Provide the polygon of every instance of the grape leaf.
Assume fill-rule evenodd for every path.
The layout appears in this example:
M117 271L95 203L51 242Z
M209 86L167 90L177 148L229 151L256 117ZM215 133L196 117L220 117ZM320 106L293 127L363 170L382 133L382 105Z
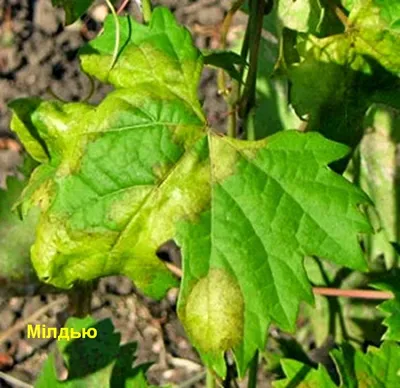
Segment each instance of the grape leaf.
M220 325L221 341L228 338L221 333L231 331L231 325L243 325L236 319L238 307L228 303L211 304L208 311L202 307L202 301L198 300L199 312L190 308L191 292L200 293L195 282L208 282L200 289L208 289L203 298L214 298L222 283L229 283L229 293L236 295L239 286L244 300L244 320L242 342L233 337L236 358L240 365L246 365L257 347L262 350L266 333L265 329L271 320L285 330L293 330L300 300L313 301L311 289L303 268L302 259L304 255L314 255L331 259L339 264L361 269L366 267L355 237L354 232L369 232L369 226L355 204L369 201L364 195L344 180L326 169L326 165L344 155L347 151L344 146L326 141L318 134L303 135L293 131L286 131L272 136L263 141L247 143L225 139L224 143L212 141L210 148L223 166L230 160L235 160L235 171L219 183L216 179L217 173L212 173L211 209L203 214L196 224L188 223L179 230L178 242L182 249L184 261L184 277L181 286L179 312L193 343L212 358L216 364L221 365L222 351L213 347L219 337L213 327L222 322L213 322L214 310L218 308L233 319L224 321L224 329ZM224 279L212 271L225 270ZM197 335L198 324L202 329L202 335Z
M335 362L341 378L341 387L352 388L362 387L369 388L383 387L392 388L399 387L400 381L400 348L399 344L389 341L384 341L379 349L373 346L369 346L366 354L356 350L347 344L341 345L340 350L336 349L332 351L332 356Z
M331 7L324 1L318 0L279 0L277 8L277 14L280 23L283 27L305 33L309 33L321 37L340 33L344 31L344 27L333 12Z
M372 102L392 101L398 91L399 57L397 53L400 49L400 34L396 26L400 14L399 7L391 1L357 1L351 10L346 31L320 39L310 34L299 34L296 47L300 59L293 62L286 70L292 85L290 99L298 115L308 121L307 130L318 131L330 139L344 143L354 149L359 143L363 135L362 123L364 116ZM348 161L344 161L334 169L342 173Z
M155 254L159 246L174 235L175 221L205 206L204 180L208 178L207 167L202 161L205 156L205 124L198 100L194 100L202 62L200 54L193 45L188 31L177 25L172 15L165 9L156 9L149 27L121 17L121 42L125 48L111 72L102 71L111 64L114 36L114 24L108 20L104 35L93 41L81 56L83 67L105 81L113 82L118 89L109 95L97 108L81 103L41 102L31 114L31 120L49 150L50 160L35 171L23 196L25 210L36 203L41 206L43 212L37 233L37 239L32 251L32 260L40 278L59 287L68 288L78 279L87 280L113 273L124 273L131 277L141 289L155 297L161 297L176 281ZM151 70L154 62L159 67L158 72ZM198 173L191 182L185 177ZM12 127L18 132L22 125ZM136 34L129 32L132 27Z
M293 0L280 0L278 3L278 8L277 10L279 19L285 27L302 32L308 32L315 33L319 31L325 11L320 1L321 0L298 0L294 2Z
M332 355L339 373L341 382L340 387L347 388L372 388L381 387L394 388L399 386L400 382L400 348L397 343L386 341L378 348L370 346L366 354L356 350L347 344L341 346L339 350L333 350ZM273 383L274 387L288 387L290 386L314 388L325 387L329 388L337 386L330 378L326 370L321 365L317 370L299 362L294 360L287 359L282 361L282 366L287 378Z
M294 387L299 388L318 388L322 387L327 388L336 388L336 384L334 384L325 368L320 365L318 369L315 369L310 366L295 360L289 359L283 359L281 362L282 368L287 378L273 382L273 387L280 388Z
M400 74L400 57L398 53L400 50L400 2L389 0L358 0L354 5L350 13L348 21L349 25L348 29L357 53L373 58L388 70L396 74Z
M30 258L30 248L35 239L35 227L39 218L39 212L35 208L27 215L23 221L19 218L17 214L11 211L12 205L21 193L25 183L14 177L7 178L7 190L0 189L0 274L1 294L5 296L6 292L11 293L21 294L32 292L39 286L39 282L31 263Z
M390 291L394 294L394 298L389 300L385 301L378 306L378 309L384 312L387 316L382 323L388 328L383 338L387 340L391 340L400 341L400 296L399 281L398 281L400 273L397 270L395 273L372 284L372 286L381 290Z
M53 6L58 7L62 7L65 12L65 21L66 25L74 23L79 17L83 15L94 2L94 0L52 0Z
M112 322L108 319L98 322L89 316L83 319L69 318L65 326L69 331L72 329L76 332L80 332L84 329L94 328L98 331L96 338L64 339L58 339L57 345L68 370L68 378L62 381L58 380L56 370L56 360L54 351L49 355L35 384L35 388L69 387L73 388L82 387L95 387L104 388L121 386L130 388L149 388L145 375L150 364L145 364L133 367L137 347L136 343L129 343L120 346L120 333L115 333Z
M369 64L360 56L355 55L351 42L345 34L321 39L310 36L304 37L298 42L297 48L302 61L291 64L288 69L288 74L292 84L290 95L291 101L299 117L308 118L308 130L318 131L333 140L347 144L353 148L360 142L363 133L362 128L363 118L370 104L368 97L370 93L369 89L376 86L371 79L372 70Z
M312 292L302 265L302 256L315 254L353 268L367 269L356 235L372 230L357 205L370 202L363 193L344 179L330 171L327 164L348 154L348 147L327 140L317 133L308 134L286 131L263 140L250 142L226 138L208 128L196 93L204 58L193 45L189 32L178 25L170 12L163 8L155 8L149 26L141 25L129 18L121 18L121 46L117 62L112 66L115 27L110 18L106 23L105 32L82 51L81 59L84 70L102 81L110 83L116 88L96 107L80 103L41 102L29 117L49 153L49 161L37 169L22 198L25 210L34 205L41 205L42 213L32 254L33 263L41 279L63 288L71 287L74 282L118 273L127 275L148 295L159 298L177 282L156 255L157 250L166 240L177 239L183 249L184 272L179 305L180 315L189 334L194 340L205 360L223 376L224 372L223 352L233 346L242 376L256 349L263 347L269 321L274 321L286 329L293 329L300 300L312 301ZM204 323L201 333L192 324Z
M247 64L243 60L240 55L230 51L213 51L209 53L203 52L204 58L204 64L213 67L222 69L226 71L230 76L233 79L240 81L240 74L238 70L234 65L243 65Z

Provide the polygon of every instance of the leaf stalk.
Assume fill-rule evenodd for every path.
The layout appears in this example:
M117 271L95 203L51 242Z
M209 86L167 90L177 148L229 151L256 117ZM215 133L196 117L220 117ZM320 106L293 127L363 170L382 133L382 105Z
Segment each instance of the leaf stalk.
M152 13L152 8L151 1L149 0L142 0L142 10L144 22L147 24L150 22Z

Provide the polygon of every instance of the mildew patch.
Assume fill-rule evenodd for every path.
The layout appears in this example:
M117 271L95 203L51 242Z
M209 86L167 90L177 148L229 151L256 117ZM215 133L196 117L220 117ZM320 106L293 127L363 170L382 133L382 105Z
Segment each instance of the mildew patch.
M193 343L203 352L215 354L228 350L238 345L242 339L243 334L244 308L243 296L238 283L229 273L222 269L210 269L206 277L199 280L193 288L188 296L185 310L185 327Z

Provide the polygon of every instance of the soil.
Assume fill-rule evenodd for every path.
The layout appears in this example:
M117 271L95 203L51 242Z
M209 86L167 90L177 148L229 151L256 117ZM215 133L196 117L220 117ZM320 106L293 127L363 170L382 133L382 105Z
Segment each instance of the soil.
M98 33L107 10L99 1L83 19L83 23L63 28L63 11L53 9L50 0L0 0L0 185L4 188L6 175L16 174L16 167L21 161L20 148L9 129L10 113L6 103L17 97L39 96L49 98L56 96L67 101L80 101L90 93L90 81L79 69L78 50L87 40L91 39ZM156 302L145 297L134 287L131 281L123 277L111 277L100 280L92 299L93 316L98 319L111 318L116 328L121 334L123 342L138 341L137 362L154 362L147 375L152 384L183 383L196 376L198 383L182 385L188 387L204 387L204 369L197 354L188 341L176 313L177 290L171 290L162 301ZM214 0L163 0L154 2L168 6L175 14L192 32L198 48L216 48L219 40L218 28L232 1ZM55 340L32 340L26 338L26 332L15 330L0 346L0 371L29 384L33 384L43 363L55 345ZM60 300L59 304L39 317L34 323L56 326L66 308L62 295L49 294L25 297L0 298L0 335L14 326L19 320L24 319L54 300ZM215 127L222 128L226 115L226 106L217 92L214 70L206 69L202 77L199 93L203 101L209 122ZM99 102L110 88L106 86L99 86L90 100L91 104ZM175 261L179 261L179 252L171 243L166 251ZM132 1L126 11L137 16L136 5ZM0 388L14 385L0 377ZM261 388L270 386L260 372Z

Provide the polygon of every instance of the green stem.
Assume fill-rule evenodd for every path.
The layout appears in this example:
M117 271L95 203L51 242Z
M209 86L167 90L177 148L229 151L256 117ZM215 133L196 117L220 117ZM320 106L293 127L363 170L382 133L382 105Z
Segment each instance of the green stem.
M257 384L258 367L259 359L259 354L258 350L257 350L250 363L249 370L249 375L247 388L256 388Z
M113 5L110 0L105 0L107 5L111 12L114 20L115 26L115 38L114 49L111 63L110 67L110 71L113 68L117 60L119 50L120 42L120 26L118 16L116 11Z
M69 299L69 313L74 316L81 318L83 318L91 314L91 310L92 290L93 286L92 282L82 282L76 284L68 295Z
M151 0L142 0L142 10L144 22L147 24L150 22L151 17L152 13L152 9Z
M254 115L254 110L256 106L256 83L258 64L258 59L263 22L265 5L265 0L250 0L249 3L250 9L250 13L248 25L248 44L250 45L249 50L249 66L246 80L239 104L239 116L244 119L246 135L248 137L247 125L254 125L254 119L247 117L250 115ZM254 132L249 136L254 138Z
M215 379L213 374L211 370L212 369L207 368L206 377L206 388L215 388Z

